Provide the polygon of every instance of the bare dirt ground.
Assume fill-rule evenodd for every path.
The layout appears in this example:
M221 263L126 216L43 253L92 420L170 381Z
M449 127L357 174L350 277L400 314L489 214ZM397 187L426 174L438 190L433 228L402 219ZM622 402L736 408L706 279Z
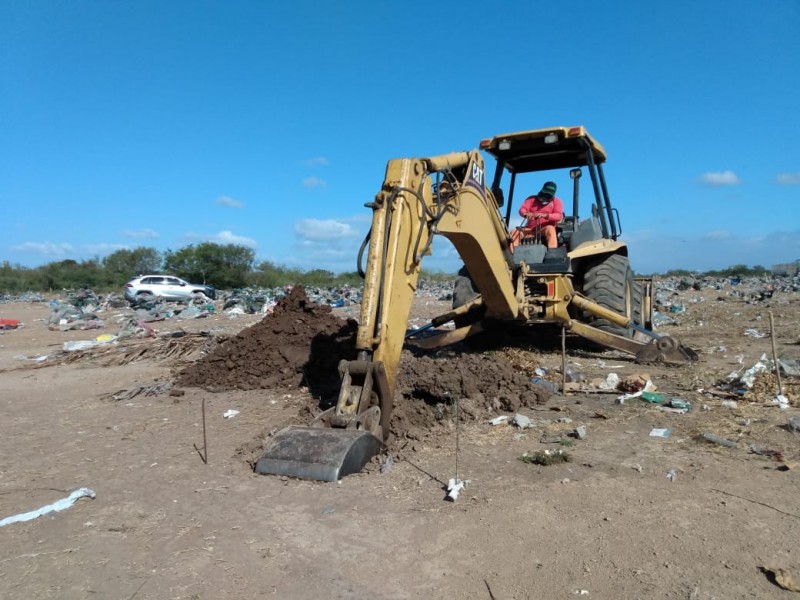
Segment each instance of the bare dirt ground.
M326 372L348 345L358 307L327 311L299 302L263 319L258 315L151 323L160 335L183 328L184 337L130 340L112 348L60 355L64 341L93 339L99 331L49 331L47 303L0 304L0 317L22 320L25 327L0 334L0 518L33 510L86 486L97 494L59 513L0 528L0 598L216 599L221 598L473 598L478 599L637 598L724 599L793 597L761 570L780 567L800 581L800 469L778 469L800 459L799 435L785 424L800 412L798 381L783 379L792 406L784 411L768 403L777 390L774 376L760 375L754 389L728 408L725 397L699 393L771 353L769 337L749 338L746 329L769 332L768 311L775 313L778 354L791 359L800 356L800 298L779 292L766 302L747 304L719 290L689 291L680 324L662 328L702 353L700 362L682 367L642 366L615 352L592 353L568 340L568 361L590 379L647 373L662 394L691 401L692 412L677 415L636 399L617 404L618 393L543 394L528 382L536 367L546 368L551 379L562 360L555 340L486 352L446 352L424 357L404 355L390 452L395 464L381 473L382 456L364 472L329 484L253 474L250 463L272 431L314 415L331 386ZM458 475L469 483L456 502L445 501L444 484L456 474L455 395L459 399ZM572 461L541 467L519 460L524 453L556 448L569 452ZM421 295L415 304L414 325L449 308L449 303ZM534 420L531 429L487 425L488 418L520 412ZM170 383L184 395L125 393L155 382ZM308 330L327 332L326 345L299 352ZM704 431L738 442L734 449L697 440ZM125 311L111 309L103 316L110 334ZM208 465L203 462L202 402L206 410ZM784 462L750 451L780 450ZM650 437L652 428L671 428L668 438ZM587 429L584 440L568 435L581 424ZM20 357L47 356L41 363ZM315 366L297 373L298 363Z

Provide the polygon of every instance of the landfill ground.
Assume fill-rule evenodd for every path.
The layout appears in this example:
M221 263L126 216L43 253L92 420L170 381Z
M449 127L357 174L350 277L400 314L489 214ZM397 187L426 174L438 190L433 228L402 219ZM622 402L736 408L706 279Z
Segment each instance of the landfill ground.
M254 474L251 464L270 435L287 424L308 422L337 388L331 369L349 349L359 305L330 309L296 298L278 305L271 315L216 313L200 319L151 321L152 335L74 352L62 352L63 345L114 332L128 309L105 309L103 331L48 330L49 305L44 302L0 303L0 318L20 320L25 326L0 333L0 519L41 508L84 486L96 493L57 513L0 527L0 597L34 599L404 598L545 599L569 598L782 599L797 596L786 588L800 585L800 436L788 423L800 415L799 378L782 376L787 409L773 404L778 388L774 373L756 373L752 389L736 393L727 384L730 373L741 375L771 355L769 310L773 312L778 356L792 361L800 357L800 293L776 291L770 299L745 296L726 284L674 292L674 323L659 328L700 352L699 362L683 366L640 365L618 352L595 352L567 337L567 365L583 375L582 392L549 395L544 384L530 384L538 369L544 381L561 382L560 333L549 331L539 340L480 352L464 348L427 355L404 354L388 453L376 458L363 472L330 484ZM623 392L599 389L613 372L624 382L651 379L662 399L689 401L690 412L671 412L638 397L618 402ZM416 328L451 305L433 293L417 296L410 324ZM566 452L571 460L545 466L528 462L545 450ZM468 484L455 501L447 501L445 487L456 472ZM531 418L528 430L488 420L518 414ZM701 439L704 432L736 444L731 448ZM668 437L652 437L653 429L670 429ZM310 333L316 332L306 353L301 348Z

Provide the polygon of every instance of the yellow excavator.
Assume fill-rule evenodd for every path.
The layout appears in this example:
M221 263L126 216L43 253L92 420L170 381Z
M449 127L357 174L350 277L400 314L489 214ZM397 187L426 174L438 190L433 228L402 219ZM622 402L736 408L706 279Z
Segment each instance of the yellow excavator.
M357 338L357 360L340 362L341 387L336 405L319 416L310 426L291 426L275 434L256 465L256 472L330 481L361 470L388 439L400 355L405 343L431 349L462 341L501 326L529 327L534 336L537 326L556 324L598 345L632 354L638 362L687 363L699 357L672 337L652 332L652 281L633 277L626 244L617 240L622 231L618 211L611 206L603 168L607 152L582 126L531 130L504 134L481 140L479 149L424 158L390 159L381 190L367 206L372 210L372 226L359 252L358 265L365 282ZM454 287L453 309L420 329L408 333L407 324L423 259L429 253L436 233L450 240L464 263ZM558 247L549 249L528 227L511 227L514 190L524 185L526 176L553 179L567 171L572 184L572 207L557 226ZM587 170L594 198L584 219L580 217L580 181ZM482 152L495 158L496 168L489 184ZM362 261L368 248L365 270Z

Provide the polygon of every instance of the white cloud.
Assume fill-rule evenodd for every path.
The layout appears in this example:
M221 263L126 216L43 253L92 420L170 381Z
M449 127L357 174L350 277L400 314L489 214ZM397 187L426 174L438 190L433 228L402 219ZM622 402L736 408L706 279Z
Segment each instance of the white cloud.
M706 185L717 187L735 185L741 184L740 178L732 171L728 170L727 171L717 172L708 172L701 175L700 182Z
M325 180L313 176L304 179L302 183L303 187L325 187L326 185Z
M355 237L359 235L355 228L349 224L341 221L330 219L325 220L311 219L301 219L294 223L294 232L296 236L302 240L313 241L327 241Z
M35 253L47 257L61 258L73 253L76 249L71 244L67 243L39 242L26 242L12 247L13 249L22 251Z
M87 253L93 255L106 255L121 249L127 249L128 247L124 245L103 243L97 243L93 244L83 244L79 247L82 254Z
M255 247L258 245L256 241L250 238L243 236L239 236L228 230L224 230L214 234L201 234L190 232L184 235L185 239L212 242L220 244L231 244L251 247Z
M315 157L313 158L302 161L302 164L306 166L326 166L330 163L326 157Z
M133 230L124 229L121 233L124 237L133 238L144 238L155 239L159 237L159 234L155 231L148 228L143 228L145 229Z
M244 203L238 200L225 196L220 196L215 200L215 204L235 208L244 208Z
M800 171L795 173L781 173L776 176L776 182L782 185L800 185Z

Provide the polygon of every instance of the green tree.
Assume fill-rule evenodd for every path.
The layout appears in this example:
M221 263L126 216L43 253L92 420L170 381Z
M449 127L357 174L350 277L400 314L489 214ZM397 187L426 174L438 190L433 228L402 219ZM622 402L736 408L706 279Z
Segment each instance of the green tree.
M132 250L126 249L117 250L103 259L103 266L109 279L116 282L123 282L137 275L160 272L162 261L161 254L153 247L138 247Z
M216 287L225 288L241 287L246 285L248 275L252 269L255 255L253 250L244 246L232 244L222 245L209 242L205 242L197 245L190 245L175 251L167 250L164 255L164 270L194 282L210 283Z

